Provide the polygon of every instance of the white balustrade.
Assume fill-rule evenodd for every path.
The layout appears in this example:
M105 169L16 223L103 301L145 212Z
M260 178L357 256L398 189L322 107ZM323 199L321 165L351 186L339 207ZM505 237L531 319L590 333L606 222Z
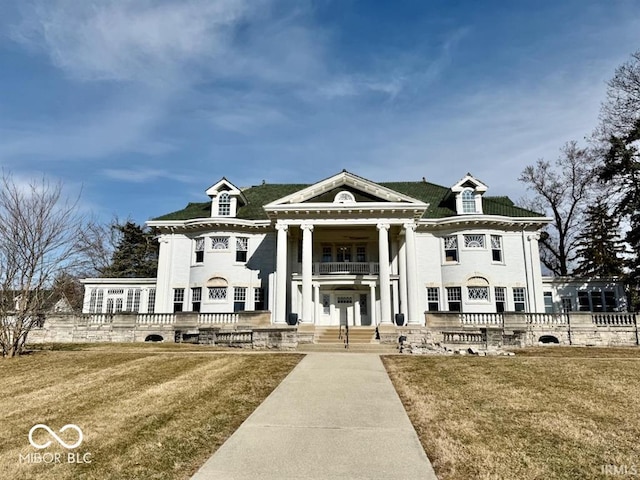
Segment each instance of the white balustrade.
M198 316L198 322L201 324L234 324L238 323L238 313L200 313Z
M152 314L137 314L136 319L137 324L160 324L164 325L169 324L173 324L175 321L175 315L171 313L154 313Z

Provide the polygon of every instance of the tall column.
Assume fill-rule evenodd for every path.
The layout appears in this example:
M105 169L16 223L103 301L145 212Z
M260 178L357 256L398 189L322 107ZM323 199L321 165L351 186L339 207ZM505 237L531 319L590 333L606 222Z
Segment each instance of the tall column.
M407 289L408 299L408 310L409 314L408 323L415 324L420 324L424 322L420 317L418 292L417 285L417 275L415 235L416 223L408 223L404 225L406 244Z
M377 325L376 318L376 287L375 283L372 282L369 286L370 286L370 313L369 313L371 321L370 322L371 326L375 326Z
M312 232L314 228L312 224L302 224L301 227L303 233L302 250L302 322L313 323L312 285Z
M313 282L314 296L315 301L314 306L314 315L315 323L319 322L320 316L321 301L320 296L320 284L316 281L314 284Z
M388 234L390 224L379 223L377 226L379 233L379 269L380 299L381 307L380 324L391 324L391 306L390 283L389 245Z
M277 248L276 271L276 287L275 312L274 323L282 323L286 322L287 274L287 245L288 239L287 237L288 225L280 223L276 224L277 236Z
M400 312L404 317L406 322L409 317L407 289L407 269L406 246L404 231L398 240L400 241L400 245L398 253L399 281Z

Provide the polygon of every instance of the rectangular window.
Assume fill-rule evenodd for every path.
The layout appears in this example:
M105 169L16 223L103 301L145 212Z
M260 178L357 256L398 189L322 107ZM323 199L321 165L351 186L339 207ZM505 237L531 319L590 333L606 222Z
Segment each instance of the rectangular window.
M208 287L208 296L209 300L219 301L228 299L227 298L227 287Z
M114 302L113 298L107 298L106 305L106 313L111 314L115 313L114 312Z
M322 262L325 263L329 263L333 261L332 251L332 247L330 246L324 245L326 246L322 246Z
M514 287L513 290L514 310L517 312L526 310L526 295L525 288L521 287Z
M133 311L133 300L134 290L132 289L128 289L127 292L126 307L126 311L130 312Z
M352 261L352 257L351 246L348 246L342 245L337 247L337 262L350 262Z
M94 289L91 290L89 305L89 312L92 313L96 313L96 309L97 291Z
M192 303L192 311L196 312L200 312L201 310L202 287L195 287L191 289Z
M148 290L148 294L147 313L154 313L155 307L156 290L157 289L153 288Z
M562 306L562 310L565 314L566 313L573 311L573 306L572 299L569 297L562 297L561 300Z
M360 246L356 246L356 262L360 262L363 263L367 261L366 250L366 246L362 245L358 245Z
M140 307L141 289L135 289L134 292L133 304L132 311L137 313L139 311Z
M588 292L584 291L579 291L578 294L578 310L581 311L590 311L590 307L589 296Z
M458 251L457 236L448 236L443 238L444 242L445 262L458 262Z
M485 248L485 235L479 234L467 234L463 236L464 240L464 248Z
M448 310L451 311L462 311L461 304L461 287L446 287L447 292Z
M264 293L264 289L260 287L256 287L255 289L254 287L254 310L259 311L265 310Z
M174 289L173 310L175 312L182 312L183 310L184 296L184 288L176 288L178 289Z
M606 291L604 292L605 304L605 309L607 312L611 312L619 310L618 309L617 300L616 295L614 291Z
M489 302L489 287L479 286L471 286L467 287L468 293L468 297L469 301L478 302Z
M439 287L427 287L427 293L428 311L439 311L440 307L439 306Z
M228 250L229 248L229 237L227 236L214 236L216 237L211 237L211 248L214 250Z
M246 295L247 287L234 287L234 312L243 311L245 310L246 300Z
M368 298L367 294L360 294L359 299L360 311L361 315L368 315L368 305L367 298Z
M196 238L195 241L195 245L194 249L195 253L195 263L203 263L204 259L204 251L205 239L203 238Z
M494 289L496 312L501 313L506 310L506 287L495 287Z
M491 235L491 239L492 259L495 262L503 262L502 247L502 237L498 235Z
M99 289L97 295L96 306L96 310L95 308L96 313L101 313L102 311L103 303L104 293L103 289Z
M330 312L330 295L326 294L323 294L322 297L323 314L328 315Z
M603 296L601 291L594 291L590 292L592 312L603 312L604 310L604 305Z
M237 237L236 242L236 262L246 262L248 253L248 237Z
M544 297L545 313L553 313L554 311L553 296L552 292L544 292L543 295Z
M123 299L121 298L117 298L115 304L115 313L118 313L123 311Z

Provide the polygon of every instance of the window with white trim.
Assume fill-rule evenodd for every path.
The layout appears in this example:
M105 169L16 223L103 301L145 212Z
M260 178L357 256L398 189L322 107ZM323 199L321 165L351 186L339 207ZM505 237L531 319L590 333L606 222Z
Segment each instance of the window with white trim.
M191 287L192 307L192 311L195 312L200 312L201 310L202 292L202 287L193 287L192 289Z
M231 198L227 192L222 192L218 197L218 216L230 216L231 212Z
M462 311L461 294L461 287L446 287L447 293L448 311Z
M366 245L357 245L356 248L356 262L360 262L362 263L367 261L366 249Z
M361 315L368 315L368 303L367 298L368 300L368 295L366 294L360 294L359 298L359 302L360 310Z
M96 310L95 308L96 313L101 313L102 311L103 303L104 293L103 289L99 289L97 295L96 306Z
M243 262L243 263L247 261L248 249L248 241L249 241L248 237L236 237L236 262Z
M468 293L468 297L469 301L476 302L489 302L489 288L484 286L467 286Z
M514 310L517 312L522 311L526 311L526 292L525 288L521 287L514 287L513 292Z
M464 244L465 248L485 248L485 235L481 234L464 234Z
M573 311L573 303L571 298L569 297L562 297L561 299L562 309L563 313L567 313Z
M322 248L322 262L325 263L329 263L333 261L332 248L332 246L328 245L323 245Z
M260 287L255 287L254 290L254 310L259 311L265 310L264 291L264 289Z
M428 311L439 311L440 307L439 306L439 287L427 287L427 293Z
M218 301L222 301L227 299L227 287L208 287L208 296L209 300Z
M89 312L92 313L96 313L96 309L97 293L96 289L92 289L91 291L89 305Z
M195 241L194 251L195 253L195 263L203 263L204 259L204 255L205 239L203 238L196 238Z
M326 294L322 294L322 300L323 314L328 315L330 312L330 295Z
M173 312L182 312L183 310L184 298L184 293L185 289L183 288L175 288L174 290L173 307Z
M247 287L234 287L234 312L243 311L246 309L246 297Z
M152 288L148 290L147 313L154 313L155 306L156 290L155 288Z
M355 198L353 194L351 192L347 191L340 191L334 198L334 203L353 203L355 202Z
M462 201L463 213L476 213L476 205L475 194L473 190L467 189L462 192Z
M490 239L491 243L492 255L492 261L497 262L503 262L502 247L502 237L498 235L491 235Z
M211 248L214 250L228 250L229 248L229 237L227 236L213 236L215 237L211 237Z
M553 293L551 292L543 292L544 304L545 309L545 313L553 313L554 311Z
M443 238L444 244L445 262L457 262L459 257L458 256L458 249L457 236L453 235L454 236L448 236Z
M133 297L134 293L133 289L128 289L127 292L126 307L126 311L130 312L133 311Z
M506 287L500 287L496 286L494 289L496 312L501 313L506 310Z

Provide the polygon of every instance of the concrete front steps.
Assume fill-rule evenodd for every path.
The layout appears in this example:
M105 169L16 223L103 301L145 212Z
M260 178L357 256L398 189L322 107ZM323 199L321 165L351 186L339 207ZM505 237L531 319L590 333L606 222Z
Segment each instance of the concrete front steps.
M349 345L347 349L345 343L346 331L343 327L341 332L339 327L332 326L330 327L316 327L314 334L314 344L298 344L298 351L307 352L348 352L371 353L397 353L397 346L393 345L382 345L375 338L375 328L369 327L349 327Z

